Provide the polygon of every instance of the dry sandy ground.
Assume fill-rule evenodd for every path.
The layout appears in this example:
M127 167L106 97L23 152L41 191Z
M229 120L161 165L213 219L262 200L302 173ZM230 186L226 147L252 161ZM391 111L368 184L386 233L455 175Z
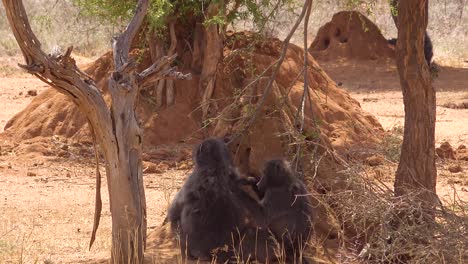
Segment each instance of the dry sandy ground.
M11 143L0 141L0 263L74 263L101 254L105 255L109 252L111 231L107 189L104 180L103 191L103 214L96 241L91 251L88 250L93 218L95 184L93 160L72 155L72 159L30 156L26 157L17 157L11 150ZM398 76L392 64L384 65L374 62L359 63L345 62L338 63L320 63L337 83L341 82L343 88L351 92L352 96L357 99L365 110L374 114L386 129L402 124L404 114L401 94L398 84ZM30 76L16 72L13 59L0 59L0 103L3 107L0 113L0 132L11 116L22 109L31 101L32 97L26 95L28 90L36 89L38 93L45 88L43 84ZM161 224L164 218L166 209L171 197L181 185L188 171L171 169L161 174L145 174L145 178L148 212L148 224L150 229ZM456 146L463 143L468 145L468 110L456 110L439 107L437 109L437 143L447 140ZM439 91L438 103L468 100L468 69L457 69L443 68L435 85ZM455 174L448 172L447 167L454 162L438 161L439 177L438 192L446 199L457 194L464 198L468 198L468 163L460 163L465 172ZM392 177L395 166L381 168Z
M0 263L34 263L46 261L50 263L73 263L95 257L97 253L108 252L110 246L111 222L106 183L102 185L103 195L103 210L102 217L96 240L91 251L88 250L93 222L95 187L94 169L89 166L79 165L93 160L69 163L65 160L49 160L37 157L30 161L1 156L0 164ZM151 174L145 174L145 183L147 199L148 223L150 230L162 223L170 198L182 183L182 177L188 173L184 171L170 170L161 175Z
M336 83L341 83L342 87L350 92L353 98L357 99L360 103L363 109L375 115L383 126L387 130L397 126L403 126L404 122L404 110L402 93L400 87L398 74L393 62L369 61L364 63L349 61L342 61L340 62L320 62L320 64ZM468 109L450 109L441 106L447 103L453 103L468 102L468 63L465 68L461 68L441 67L438 78L436 78L433 84L437 91L437 105L436 140L437 144L447 141L456 146L468 143Z

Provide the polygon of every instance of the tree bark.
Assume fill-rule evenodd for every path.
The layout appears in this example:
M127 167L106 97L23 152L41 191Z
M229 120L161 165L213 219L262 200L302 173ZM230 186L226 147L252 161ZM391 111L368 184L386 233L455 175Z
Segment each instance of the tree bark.
M150 34L149 41L149 48L151 59L152 61L156 61L166 55L166 52L164 46L164 41L158 36L156 32L152 32L152 34ZM155 83L153 86L155 90L156 104L156 106L159 110L163 105L163 92L166 85L166 80L163 79Z
M176 52L177 42L177 38L175 30L175 23L176 22L172 21L169 23L169 27L170 39L171 43L168 51L168 55L171 56L175 54ZM175 100L175 90L174 81L172 80L167 80L166 83L166 102L167 106L174 104Z
M206 42L204 48L204 55L201 75L199 84L202 94L202 99L201 106L203 118L204 119L208 117L208 113L211 102L211 98L213 94L216 80L216 76L218 65L222 58L223 44L222 37L219 31L219 26L216 24L205 25L204 35ZM218 3L211 3L207 10L207 17L211 19L218 14L223 7L223 0Z
M405 113L404 136L400 160L396 174L394 188L397 196L413 193L417 193L422 202L430 206L436 202L436 183L437 173L435 163L435 132L436 110L436 95L435 90L431 83L431 79L428 65L425 61L424 50L424 43L425 33L428 21L428 11L427 0L407 0L398 2L398 38L396 51L397 63L403 95Z
M22 1L14 0L2 0L4 5L9 23L26 61L26 65L19 65L23 68L62 93L66 94L86 116L91 126L91 130L104 155L110 200L110 208L112 216L112 263L143 263L146 238L146 206L141 163L142 131L139 126L135 112L135 103L139 88L146 84L157 81L163 78L176 79L186 79L191 77L177 72L175 67L171 68L165 67L174 61L175 56L163 58L141 73L136 73L136 65L129 57L130 46L146 14L148 6L148 0L139 0L134 16L126 29L114 42L113 46L115 70L111 75L109 81L109 89L112 101L110 110L107 106L102 95L91 78L77 68L75 61L70 56L73 47L68 48L64 55L56 56L48 56L40 48L41 44L32 31ZM98 219L100 214L99 200L97 197L96 213ZM94 234L99 222L95 219Z
M170 40L170 47L166 52L165 44L164 40L155 32L151 32L149 38L149 48L151 59L154 63L159 60L165 56L173 56L176 52L177 43L177 39L175 29L175 23L172 21L168 23ZM154 86L156 93L155 95L156 99L156 106L158 109L164 106L164 92L165 90L166 99L165 101L167 106L174 104L175 98L175 89L174 80L167 79L169 80L162 79L157 82ZM166 65L165 70L169 69L171 65Z

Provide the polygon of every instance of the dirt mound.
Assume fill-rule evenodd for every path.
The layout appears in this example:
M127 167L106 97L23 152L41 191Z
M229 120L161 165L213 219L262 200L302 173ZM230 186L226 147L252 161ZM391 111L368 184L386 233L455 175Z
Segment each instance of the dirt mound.
M91 142L85 116L81 114L76 106L64 95L51 88L38 95L24 110L14 116L6 125L3 135L12 138L15 142L20 142L37 137L50 137L55 135L67 137L78 141ZM147 147L169 143L177 143L188 139L196 133L200 126L190 115L196 107L193 99L198 91L192 87L197 87L197 78L191 81L176 82L176 87L182 91L175 96L178 103L163 109L156 111L153 102L141 95L138 110L138 114L142 121L142 126L145 130L145 142ZM110 101L107 90L109 73L113 70L112 52L108 52L86 67L85 72L94 79L99 89L103 91L106 102ZM149 65L149 61L143 61L141 68Z
M75 137L79 137L83 140L90 141L85 116L81 114L78 109L67 96L58 92L54 89L50 88L36 96L31 103L23 110L10 119L5 126L5 134L12 137L15 141L19 142L38 137L50 137L58 135L70 138ZM85 72L93 78L100 89L107 90L107 78L108 74L112 69L112 53L108 52L86 67Z
M334 15L331 21L327 23L319 29L316 37L309 48L309 52L318 60L335 60L341 58L370 60L393 58L395 57L394 47L388 43L387 39L383 36L378 27L366 17L358 12L352 11L343 11Z
M181 142L195 142L207 136L222 136L235 134L243 123L238 120L249 120L247 110L252 110L262 95L266 80L262 79L246 91L242 89L278 58L282 42L276 39L259 41L248 33L241 33L228 37L224 53L226 59L218 75L212 102L217 102L211 106L209 120L202 120L201 116L197 75L190 81L178 81L174 84L177 90L175 104L161 109L156 109L149 96L141 96L138 105L138 113L144 129L144 141L146 150L162 144L177 144ZM323 139L340 152L359 142L376 142L375 132L381 130L381 126L373 116L362 111L358 102L350 97L348 93L336 87L335 83L321 70L313 58L309 55L309 65L314 69L309 71L308 78L313 111L306 104L305 115L305 138L310 141L315 135L313 117L316 119ZM258 169L264 160L276 156L285 156L287 143L278 140L277 134L291 133L295 129L292 121L302 96L303 86L302 77L296 78L302 70L303 58L303 50L297 46L291 45L287 52L286 60L281 67L265 106L243 142L252 157L248 167ZM56 135L90 142L85 118L68 98L52 89L48 89L34 98L31 104L11 119L5 127L5 135L9 135L17 142L37 137L50 137ZM101 90L107 95L107 79L112 67L112 54L108 52L86 68L86 73L93 77ZM214 118L220 115L237 115L237 122L228 122ZM274 111L288 105L288 116L277 116ZM149 62L142 62L142 68L147 66ZM284 117L285 121L278 121Z
M468 161L468 150L466 146L465 145L461 145L456 149L453 148L450 143L446 142L444 142L437 148L436 149L436 153L438 157L442 159L453 160L459 160Z
M443 104L442 107L453 109L468 109L468 101L463 101L458 103L450 102Z
M440 147L436 148L436 153L439 158L444 159L455 159L455 152L450 144L451 143L445 142L443 143L442 143Z
M300 136L295 121L302 98L304 86L303 76L299 76L303 67L303 49L292 44L287 52L285 61L281 67L263 107L246 135L241 138L233 148L242 171L258 175L264 161L276 157L292 157L291 146L298 142L304 142L308 150L313 149L317 138L321 139L321 147L329 147L343 154L355 145L362 143L376 142L378 133L383 130L375 117L364 112L357 101L351 98L347 92L338 88L335 84L320 68L311 55L308 56L308 64L311 69L308 73L308 87L312 106L306 99L304 130ZM214 135L234 135L249 123L256 108L256 104L261 100L268 78L261 79L253 85L248 85L265 69L275 62L279 56L282 42L276 39L271 39L267 41L256 41L254 37L246 33L234 35L226 46L225 53L224 76L219 76L218 81L224 84L223 89L215 90L215 97L221 110L221 117L215 124ZM223 100L223 98L238 98L231 100ZM269 72L264 76L270 76ZM319 128L317 132L315 125Z
M62 135L67 137L71 137L77 134L83 127L86 122L86 119L66 96L53 89L47 89L36 97L24 110L17 114L10 120L7 123L5 127L5 133L10 134L18 141L21 141L37 137L50 137L54 135Z

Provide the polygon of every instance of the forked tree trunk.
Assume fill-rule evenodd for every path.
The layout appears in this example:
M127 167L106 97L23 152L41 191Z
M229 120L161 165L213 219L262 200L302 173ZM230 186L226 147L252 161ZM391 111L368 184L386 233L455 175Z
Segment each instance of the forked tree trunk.
M109 89L112 101L110 109L108 109L103 97L92 79L78 69L74 60L70 57L72 48L67 49L65 55L52 57L45 54L40 48L40 44L31 29L22 1L16 0L3 0L9 23L24 56L26 63L23 68L62 93L66 94L86 116L91 126L93 136L101 148L105 159L112 218L112 263L142 263L144 259L144 250L146 238L146 206L141 162L142 140L142 132L137 121L135 110L135 103L139 88L146 84L157 81L163 78L174 79L185 79L191 76L177 73L175 68L166 67L174 60L175 56L163 58L141 73L137 73L134 61L129 58L130 46L146 14L148 6L148 0L139 0L135 13L127 28L114 42L113 46L115 70L111 75L109 81ZM96 215L91 245L99 222L100 210L100 196L98 179Z
M431 83L431 79L428 65L425 61L424 52L424 44L425 32L428 21L428 0L407 0L398 2L398 39L396 51L397 63L403 95L405 113L404 134L400 160L396 175L396 179L394 184L396 195L403 195L413 192L417 192L422 201L431 206L436 200L436 183L437 173L435 163L435 132L436 110L436 95L435 90Z

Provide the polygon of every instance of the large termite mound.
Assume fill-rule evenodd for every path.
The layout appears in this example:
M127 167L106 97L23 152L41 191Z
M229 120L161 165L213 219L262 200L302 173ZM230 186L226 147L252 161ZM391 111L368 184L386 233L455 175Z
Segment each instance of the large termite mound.
M296 143L304 144L304 152L315 150L318 143L320 150L331 149L344 153L358 144L378 141L378 132L383 130L375 117L363 111L357 101L351 98L349 94L337 86L307 52L307 82L304 86L304 77L301 73L304 67L304 50L297 46L291 44L286 52L285 59L272 83L268 95L263 94L273 70L269 69L263 76L259 76L280 57L282 42L276 39L266 41L258 40L248 34L234 34L228 41L224 52L225 60L223 71L218 78L221 89L217 89L214 96L218 108L215 112L219 118L215 121L213 135L227 135L235 137L241 130L246 132L234 140L233 151L241 170L259 176L264 161L276 157L293 157ZM304 98L304 129L300 132L300 105ZM264 100L264 106L257 112L258 104ZM308 93L304 94L305 85Z
M80 113L78 109L67 96L58 92L54 88L49 88L35 97L29 105L10 119L5 126L5 135L12 137L14 141L20 142L40 137L50 137L56 135L63 136L69 138L76 137L80 135L86 136L87 132L86 119L84 115ZM106 79L105 77L112 68L112 53L108 52L87 67L85 72L94 78L97 84L101 89L105 87Z
M91 141L87 121L84 115L80 113L78 109L67 96L58 92L54 88L49 88L39 95L23 110L6 123L4 135L11 138L17 143L28 141L34 138L46 138L54 136L61 136L75 140L89 142ZM153 100L145 94L153 87L145 87L140 97L137 111L145 131L145 146L179 142L189 139L196 134L199 126L190 115L191 111L196 108L193 98L196 97L197 90L192 88L197 86L197 78L191 81L176 82L176 86L181 90L176 99L177 103L162 109L156 109ZM113 69L112 53L108 52L91 64L86 67L85 72L94 79L98 87L103 93L107 103L110 101L107 90L108 78ZM145 54L140 54L133 52L132 56L139 56L144 57L140 69L150 64Z
M342 11L334 15L331 21L322 26L319 30L314 40L310 46L309 51L316 59L323 60L333 60L341 58L370 60L394 58L395 54L394 47L391 46L376 25L366 17L358 12L352 11Z
M200 106L200 93L196 72L192 81L176 81L176 96L174 104L157 109L152 98L153 87L145 87L139 99L137 111L144 131L144 145L146 150L162 145L184 142L194 143L208 136L228 136L236 138L234 151L239 165L247 172L257 174L264 160L274 157L291 156L291 147L299 141L310 147L319 141L315 140L320 137L320 145L343 153L358 143L377 141L376 132L381 131L381 126L373 116L363 111L358 102L342 89L337 88L335 84L319 66L309 54L308 56L307 85L309 94L305 101L303 132L298 132L299 124L295 121L304 92L304 78L302 74L304 50L291 44L286 52L285 59L272 83L270 91L261 110L256 113L256 109L274 67L269 67L279 58L282 44L278 39L261 40L249 33L238 33L227 36L224 52L224 60L219 66L214 93L207 116L202 117ZM48 89L35 98L26 108L11 119L6 126L4 134L19 142L58 135L77 140L89 140L88 130L85 118L68 98L52 89ZM86 73L92 76L106 97L107 91L107 79L112 69L112 53L107 53L86 68ZM149 64L144 53L137 55L143 58L142 69ZM188 56L181 54L182 60ZM244 132L242 136L237 136L240 132ZM192 71L188 68L182 71Z

